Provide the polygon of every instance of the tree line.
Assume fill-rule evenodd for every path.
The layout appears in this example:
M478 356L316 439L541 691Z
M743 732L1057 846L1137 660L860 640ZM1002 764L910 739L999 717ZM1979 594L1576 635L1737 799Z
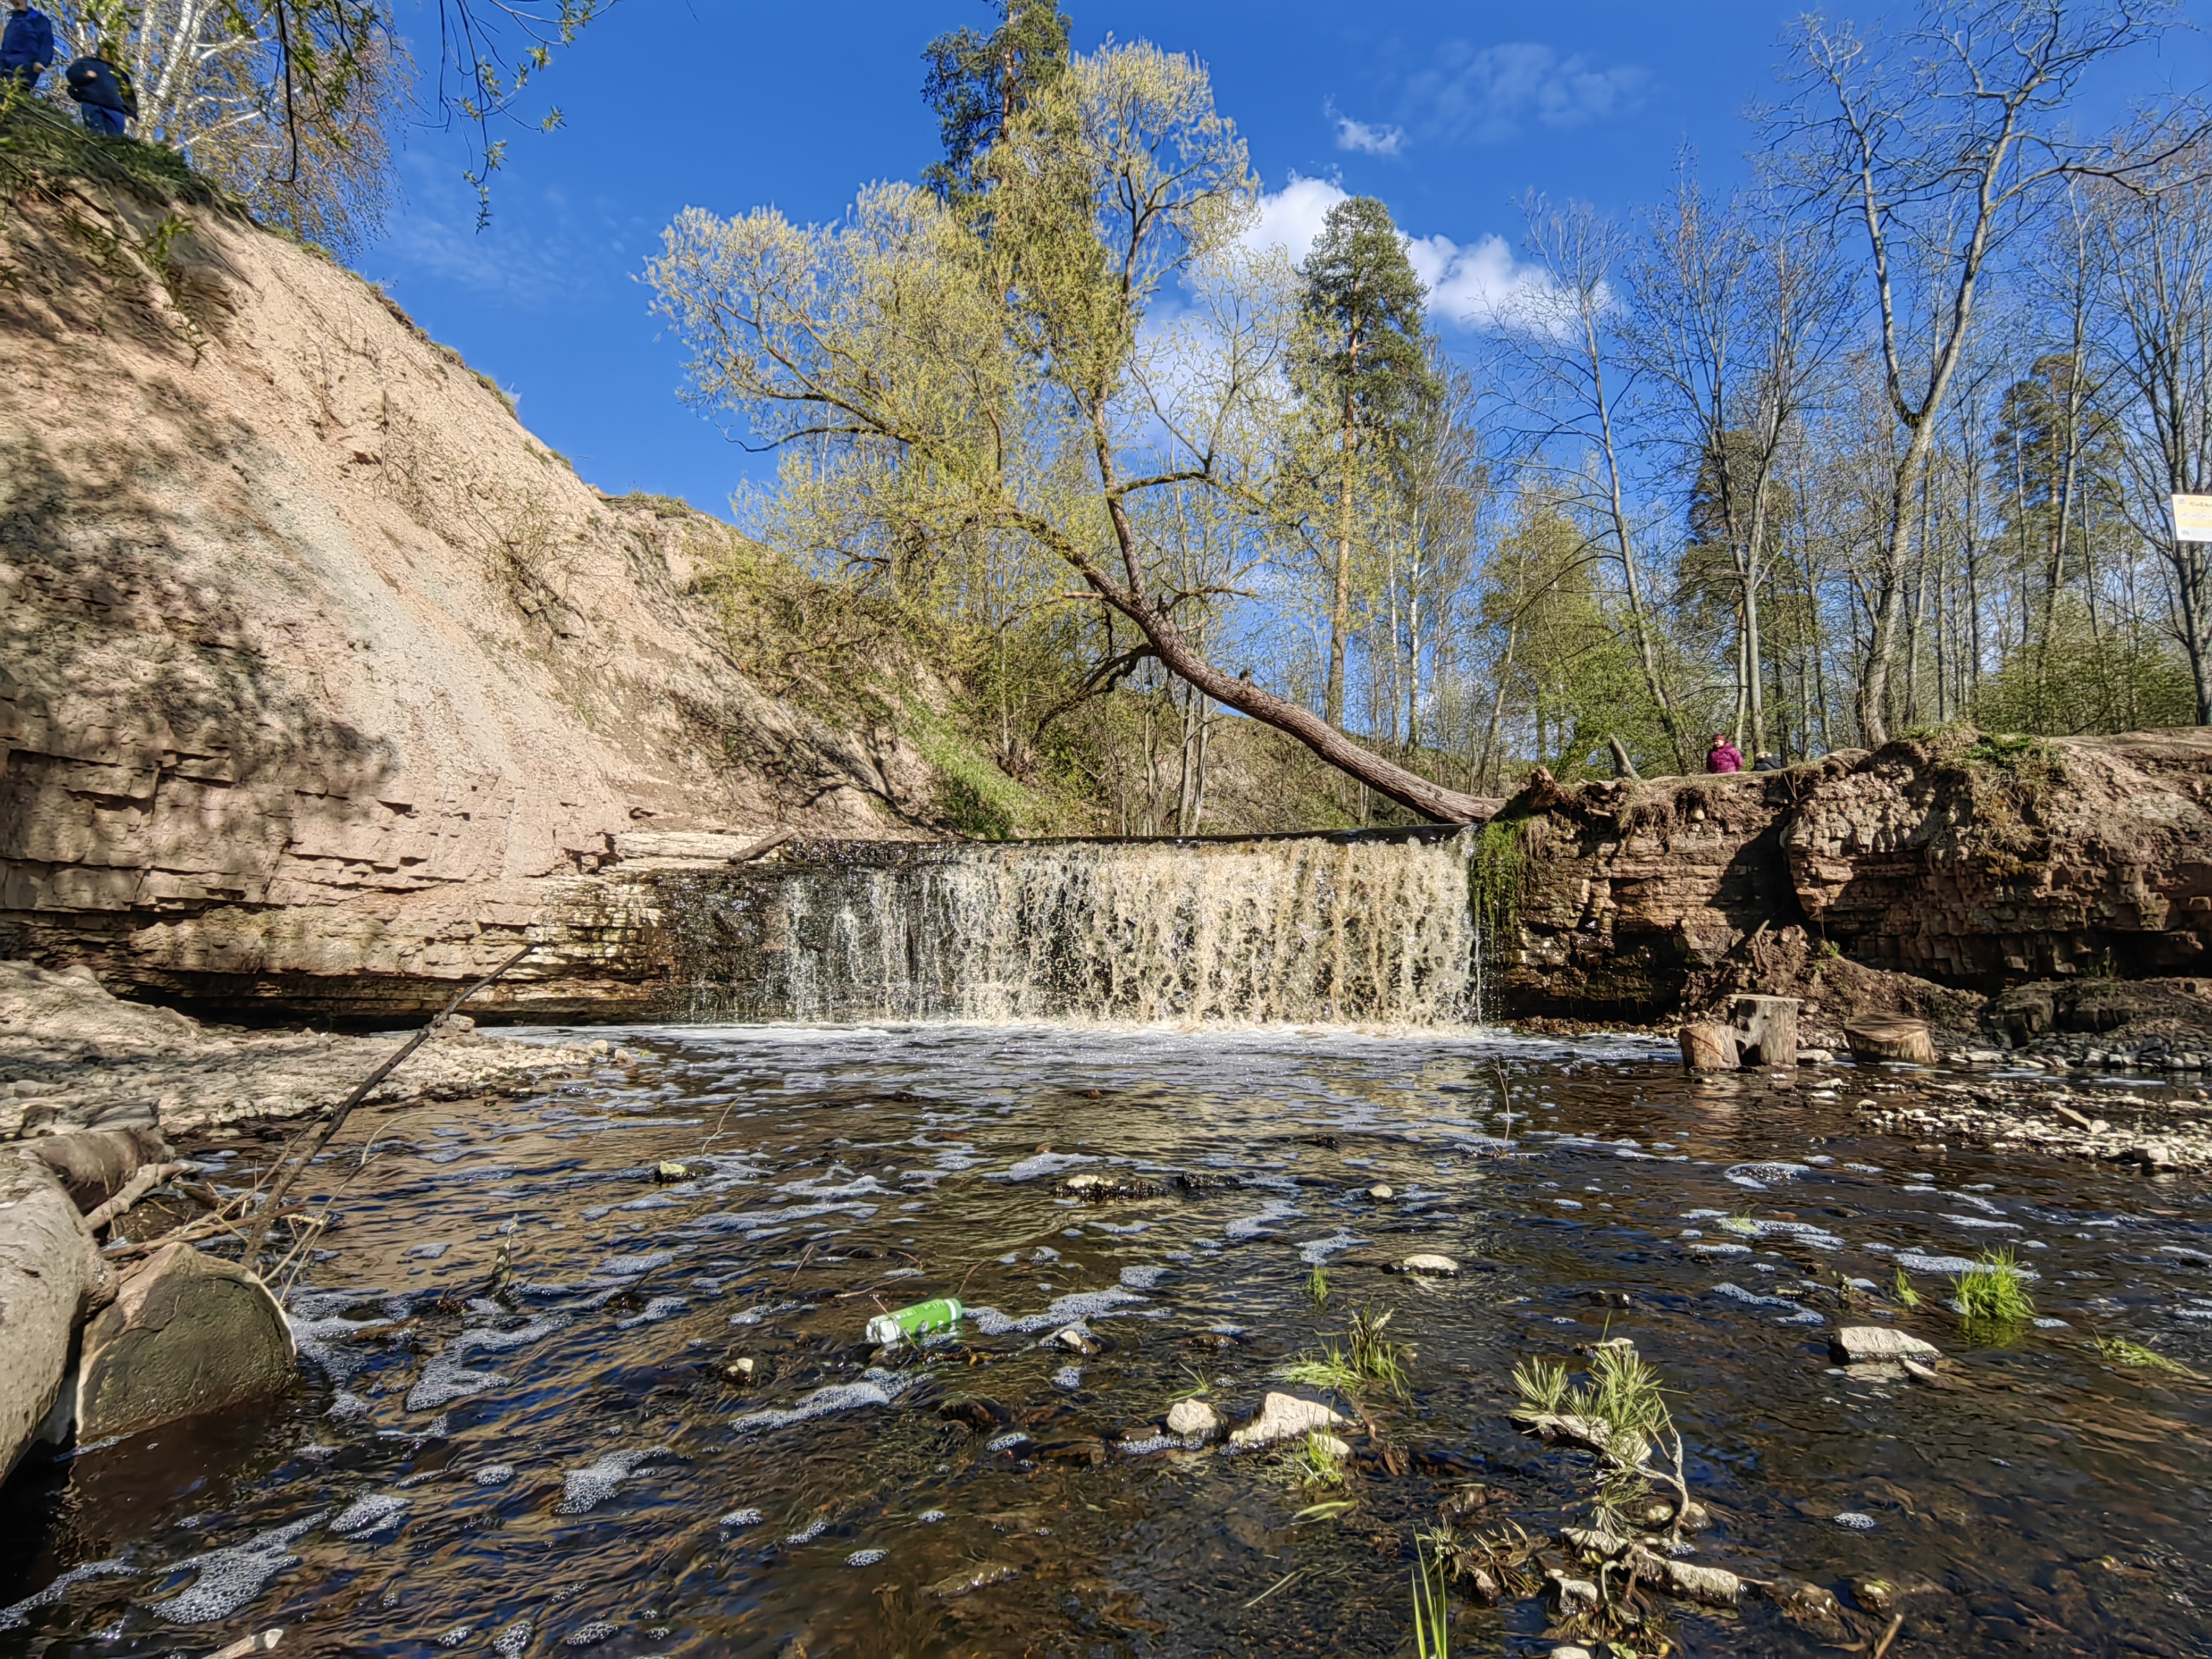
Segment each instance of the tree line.
M2212 720L2204 548L2176 539L2166 499L2212 487L2206 468L2212 143L2197 104L2170 98L2100 137L2077 130L2084 80L2152 46L2177 20L2165 3L1929 3L1893 35L1808 17L1792 34L1786 96L1753 114L1759 161L1746 187L1714 192L1686 154L1665 200L1626 214L1527 199L1522 278L1468 335L1440 338L1399 230L1379 200L1342 199L1298 263L1253 239L1258 185L1199 64L1143 42L1072 52L1066 17L1044 0L1007 0L998 30L933 42L927 92L942 117L946 156L920 183L872 187L836 225L799 227L773 210L680 216L649 274L690 353L691 392L781 454L778 481L745 504L764 540L850 578L905 592L1020 664L1001 688L1010 769L1065 731L1150 695L1181 719L1183 761L1224 709L1267 722L1407 812L1461 818L1527 769L1694 771L1713 732L1787 761L1960 720L2028 732L2108 731Z
M774 482L739 491L742 527L786 560L924 619L1006 775L1123 802L1142 774L1142 828L1203 828L1211 765L1242 717L1275 728L1350 781L1359 811L1462 820L1527 772L1694 771L1713 732L1788 761L1960 720L2014 732L2091 732L2212 720L2212 605L2203 546L2176 538L2166 497L2212 489L2212 137L2197 99L2163 95L2101 134L2081 125L2084 83L2130 72L2180 20L2172 0L1927 0L1886 33L1808 16L1787 37L1784 94L1748 116L1755 161L1742 187L1712 190L1686 153L1663 200L1620 213L1528 197L1516 278L1472 326L1442 331L1385 204L1348 197L1297 258L1255 234L1261 185L1200 64L1142 40L1078 52L1052 0L1000 0L994 28L955 30L926 46L923 94L939 120L943 155L915 180L870 185L835 223L686 210L647 274L687 355L687 394L778 457ZM77 32L129 41L152 127L276 219L341 243L372 231L389 175L385 140L403 110L471 123L483 185L521 88L599 9L597 0L442 1L436 91L426 96L386 0L62 0Z

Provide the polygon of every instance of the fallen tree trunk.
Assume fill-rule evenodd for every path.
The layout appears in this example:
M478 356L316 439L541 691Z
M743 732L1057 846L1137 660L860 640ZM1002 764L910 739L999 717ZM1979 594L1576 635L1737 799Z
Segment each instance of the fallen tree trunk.
M58 1176L42 1160L12 1150L0 1158L0 1320L4 1322L5 1340L0 1340L0 1479L13 1470L60 1395L76 1327L87 1315L114 1296L113 1275L100 1259L77 1208Z

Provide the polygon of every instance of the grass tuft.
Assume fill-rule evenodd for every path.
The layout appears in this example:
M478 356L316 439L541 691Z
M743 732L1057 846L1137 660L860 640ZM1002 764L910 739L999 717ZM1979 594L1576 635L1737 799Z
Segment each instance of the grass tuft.
M1984 1251L1974 1267L1954 1279L1954 1304L1963 1326L2004 1332L2025 1324L2034 1316L2034 1304L2017 1269L2016 1255L2008 1248Z
M1404 1399L1407 1393L1407 1378L1404 1363L1412 1352L1383 1334L1394 1314L1389 1310L1378 1313L1368 1307L1351 1316L1348 1332L1351 1363L1361 1377Z
M2195 1378L2198 1375L2192 1369L2148 1347L2124 1338L2097 1338L2094 1346L2100 1356L2116 1364Z
M1310 1490L1328 1490L1345 1485L1344 1462L1330 1437L1317 1432L1309 1433L1290 1453L1285 1464L1296 1485Z
M1362 1381L1359 1372L1338 1348L1330 1348L1322 1358L1298 1360L1283 1369L1281 1375L1290 1382L1348 1395L1356 1393Z
M1448 1546L1423 1534L1416 1535L1416 1559L1412 1576L1416 1659L1449 1659L1449 1631L1450 1611L1446 1589L1447 1574L1444 1556Z
M1523 1409L1534 1414L1562 1415L1571 1395L1565 1364L1532 1358L1517 1364L1511 1376L1520 1395Z
M1896 1269L1892 1291L1893 1298L1901 1307L1910 1310L1917 1308L1923 1299L1912 1285L1905 1269L1900 1267Z
M1318 1312L1326 1307L1329 1289L1328 1276L1324 1267L1316 1265L1306 1280L1306 1292L1314 1309Z

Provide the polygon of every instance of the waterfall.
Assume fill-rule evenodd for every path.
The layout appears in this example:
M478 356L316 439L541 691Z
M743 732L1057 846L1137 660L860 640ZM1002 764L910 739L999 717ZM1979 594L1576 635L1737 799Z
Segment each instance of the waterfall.
M660 904L676 938L680 982L672 1012L690 1021L1066 1021L1201 1025L1326 1023L1431 1027L1468 1025L1480 1018L1478 944L1468 896L1468 836L1438 830L1166 842L1042 842L955 846L868 843L820 846L778 866L671 878Z

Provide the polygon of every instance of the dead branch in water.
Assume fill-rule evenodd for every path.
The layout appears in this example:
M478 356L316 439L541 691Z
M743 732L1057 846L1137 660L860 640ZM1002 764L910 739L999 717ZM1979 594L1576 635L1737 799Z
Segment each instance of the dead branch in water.
M295 1181L342 1128L351 1113L372 1091L437 1030L445 1019L471 997L498 980L538 947L528 943L487 975L456 994L443 1011L374 1072L336 1111L301 1157L289 1164L257 1209L252 1226L247 1237L244 1263L251 1271L258 1260L279 1206Z

